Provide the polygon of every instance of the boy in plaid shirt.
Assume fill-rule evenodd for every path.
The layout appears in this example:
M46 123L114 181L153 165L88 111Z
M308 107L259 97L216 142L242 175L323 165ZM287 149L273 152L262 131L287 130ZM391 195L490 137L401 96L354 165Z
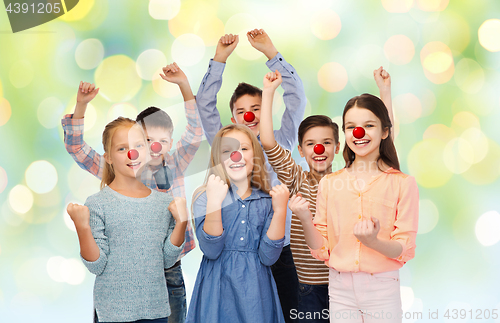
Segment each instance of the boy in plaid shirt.
M197 110L195 99L186 76L175 62L163 68L164 74L159 74L164 80L178 85L184 98L186 116L188 124L173 154L168 154L172 146L173 123L167 113L155 107L150 107L138 114L136 121L142 125L146 133L148 142L150 146L151 160L148 167L141 173L141 181L149 188L172 194L175 197L185 197L184 173L199 147L202 137L203 131ZM81 168L87 171L100 179L105 162L104 157L94 150L83 140L84 124L84 115L88 104L97 94L99 90L93 84L81 82L78 93L74 114L65 115L61 122L64 130L64 140L66 149ZM180 323L185 322L186 310L186 293L179 259L174 266L165 270L165 276L169 293L169 301L171 308L169 322ZM185 237L185 246L181 254L181 258L195 247L192 230L188 221Z

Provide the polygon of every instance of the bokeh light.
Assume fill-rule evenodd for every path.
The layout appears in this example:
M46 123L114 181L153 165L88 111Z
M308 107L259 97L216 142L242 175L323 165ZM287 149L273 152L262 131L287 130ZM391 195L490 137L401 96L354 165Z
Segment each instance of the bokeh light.
M149 0L149 13L152 18L160 20L169 20L175 17L179 13L181 6L180 0Z
M8 177L6 172L1 166L0 169L0 193L2 193L5 189L7 187L8 181Z
M488 152L486 156L479 162L474 164L465 172L461 176L471 183L477 185L486 185L494 182L499 178L500 174L500 169L498 161L500 160L500 146L494 141L488 138Z
M473 155L473 148L471 144L467 141L461 138L455 138L447 143L443 152L443 159L446 166L450 171L456 174L462 173L469 169L472 164L467 156Z
M205 52L205 45L203 40L198 36L194 34L185 34L176 38L172 45L172 49L171 51L173 60L179 64L179 65L190 66L196 65L198 63L203 59Z
M34 68L28 60L23 59L15 62L10 69L9 76L10 81L13 86L17 88L23 88L29 85L32 81L34 77Z
M108 100L113 102L122 101L126 101L134 97L140 89L142 85L141 79L137 73L135 62L130 57L123 55L114 55L103 60L95 72L95 84L97 84L100 89L99 94L103 96Z
M468 58L464 58L457 63L455 70L454 78L456 83L462 91L473 94L478 93L481 89L484 83L484 72L480 65L475 61Z
M487 156L489 149L489 141L485 134L477 128L473 127L466 130L461 134L460 139L467 141L472 149L471 155L468 155L463 157L473 164L480 162Z
M160 51L156 49L150 49L141 53L137 59L136 64L137 72L142 79L151 81L157 72L159 68L163 67L167 65L167 60L164 54Z
M65 108L63 103L59 99L55 97L48 97L41 102L37 110L37 114L38 120L42 126L48 129L54 128L60 125L60 120L53 116L61 116Z
M422 112L421 116L423 117L431 115L434 111L436 107L437 103L437 100L435 95L431 90L427 89L422 89L422 93L421 93L420 97L422 108Z
M334 62L330 62L323 65L318 72L318 82L321 87L325 90L329 92L338 92L345 88L347 84L348 80L348 75L346 69L340 63Z
M430 188L443 186L450 180L453 175L453 173L448 169L443 160L442 153L446 147L445 143L437 139L426 139L414 145L407 156L409 173L416 178L418 184L424 187Z
M472 113L467 111L463 111L454 115L452 122L451 127L457 134L461 134L466 130L470 128L475 128L480 129L480 122L477 116L476 116Z
M432 12L433 11L444 11L448 5L450 0L416 0L419 9L426 11Z
M440 84L448 82L452 77L454 73L454 63L451 51L447 45L441 42L436 41L426 44L423 48L420 54L422 66L424 69L425 76L432 82L436 84Z
M439 211L433 201L428 199L423 199L419 201L419 211L418 234L424 234L429 232L433 230L436 226L439 220Z
M383 6L386 11L393 13L403 13L407 12L412 8L414 4L414 0L381 0Z
M412 93L407 93L396 96L393 100L393 107L398 120L402 124L408 124L412 123L421 116L422 112L422 105L418 97Z
M77 199L81 201L85 201L89 196L99 191L99 187L100 181L95 177L89 173L84 171L74 162L68 172L67 178L69 187L72 193Z
M397 65L402 65L406 64L410 62L414 56L415 52L415 48L413 43L410 38L404 35L394 35L389 38L386 42L384 46L384 51L385 55L390 62Z
M448 143L448 142L456 137L456 134L454 130L442 124L433 124L426 129L423 135L423 140L430 139L436 139L441 141L444 143Z
M95 0L86 0L82 1L82 0L78 2L78 3L74 8L58 18L59 19L63 21L70 22L81 20L86 17L93 7L95 2Z
M112 106L108 111L107 118L108 122L112 121L121 116L129 118L135 120L136 117L138 113L137 108L133 105L129 103L117 103Z
M240 57L246 60L255 60L261 57L263 54L259 51L252 47L249 41L248 42L247 32L254 29L261 29L260 24L256 18L252 15L243 13L239 13L229 18L226 23L224 29L224 33L227 34L239 35L239 42L234 52Z
M57 185L58 179L57 171L53 165L47 161L43 160L39 160L41 161L36 161L30 164L26 171L25 175L27 184L30 189L36 193L41 194L49 192Z
M92 69L96 68L100 64L104 57L104 47L101 41L97 39L91 38L93 39L87 39L81 42L77 47L75 51L75 59L79 67L86 70Z
M78 285L82 283L85 278L86 269L82 263L80 259L70 258L72 259L65 259L61 264L59 268L61 278L65 282L71 285Z
M481 45L487 50L491 52L496 52L500 51L500 39L498 35L500 35L500 19L489 19L484 22L478 29L478 38Z
M160 77L160 73L163 73L161 69L157 69L157 73L155 73L152 79L152 83L154 91L161 96L167 98L172 98L177 96L181 93L180 92L178 85L169 82L164 80Z
M17 185L12 188L9 194L9 203L12 210L20 214L24 214L28 212L32 208L34 199L33 195L29 188L23 185Z
M487 246L492 246L500 241L500 213L496 211L488 211L480 216L476 223L475 230L476 238L482 245Z
M402 310L406 311L411 308L412 305L414 301L414 293L412 288L407 286L401 286L400 289L401 296Z
M320 11L311 18L311 30L313 34L317 37L322 40L329 40L335 38L339 33L341 29L342 24L340 18L337 13L329 9Z
M8 122L12 114L12 112L10 104L5 98L0 98L0 126L2 126Z

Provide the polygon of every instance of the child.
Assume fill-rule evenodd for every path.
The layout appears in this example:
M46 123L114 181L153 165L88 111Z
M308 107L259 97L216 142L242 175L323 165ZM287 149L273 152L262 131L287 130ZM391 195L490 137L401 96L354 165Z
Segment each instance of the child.
M325 176L319 183L316 214L313 221L309 207L309 201L295 194L288 205L301 221L306 241L314 257L325 262L329 267L330 322L402 322L399 277L399 268L414 256L416 235L418 222L418 189L414 178L401 172L397 155L391 135L391 122L386 108L380 99L366 93L348 101L343 114L343 129L345 133L346 143L343 154L346 164L346 168Z
M282 117L281 128L274 133L277 141L284 149L292 150L297 142L297 128L303 117L307 100L305 94L302 82L296 71L283 57L277 50L265 31L255 29L247 33L247 37L251 45L266 56L268 60L266 64L271 71L278 70L283 79L282 86L284 90L283 99L286 108ZM224 70L226 61L235 48L239 41L238 35L227 34L219 40L214 58L210 61L208 70L202 81L197 94L197 100L204 131L208 142L212 143L214 136L222 127L219 113L217 109L217 94L222 84L222 74ZM296 309L298 305L298 280L290 248L290 234L291 212L287 211L287 222L285 238L285 246L277 262L271 267L277 286L282 307L286 322L293 322L289 314L291 309ZM233 123L247 125L259 140L260 116L260 108L262 101L262 91L258 88L246 83L240 83L233 93L229 104ZM271 176L271 184L276 185L280 184L270 165L266 162L266 166ZM245 115L251 115L245 121Z
M316 203L318 184L322 177L331 173L334 156L339 152L338 135L338 125L331 120L328 116L318 115L309 116L301 122L298 132L299 144L298 148L300 155L304 157L309 167L309 171L305 171L292 159L290 150L285 150L276 142L272 128L272 105L274 92L281 81L281 74L269 73L264 78L264 83L261 118L261 142L271 165L278 176L279 180L287 185L291 195L297 194L307 200L313 217L316 211ZM305 241L303 229L298 216L293 213L291 231L291 248L299 280L299 306L290 314L301 322L328 322L328 279L329 271L323 261L313 258ZM389 75L382 67L374 71L374 77L379 88L382 100L387 102L388 110L392 110L390 104L391 95Z
M185 197L184 182L184 175L200 144L202 136L202 129L196 107L196 103L187 78L177 64L173 63L163 68L162 78L167 81L178 84L185 102L185 111L188 122L186 129L176 146L176 150L172 155L168 154L172 146L173 123L167 113L155 107L150 107L138 114L136 121L141 123L146 133L149 144L161 148L161 152L151 150L151 159L147 168L142 172L141 181L148 187L155 190L172 193L176 197ZM74 114L65 116L62 120L66 149L81 168L101 179L103 175L103 170L106 164L104 158L83 141L84 117L87 105L98 93L98 89L92 84L82 82L78 91L77 102ZM169 319L170 323L184 323L187 308L186 301L186 293L179 259L173 267L165 270L165 278L167 282L172 313ZM186 230L186 242L181 257L185 255L195 247L192 231L188 223Z
M164 275L164 268L168 268L175 263L182 250L187 222L187 212L184 199L173 200L169 195L151 190L135 178L147 162L148 149L142 129L133 120L120 117L107 125L103 133L104 158L106 162L102 175L101 191L89 197L84 206L69 204L67 210L76 227L79 240L82 260L91 273L96 275L94 290L94 303L98 322L136 322L147 319L151 322L166 322L169 315L168 296Z
M217 323L222 322L255 322L282 323L284 320L274 280L271 274L270 266L278 259L283 246L287 203L289 194L288 189L283 185L275 186L270 192L267 172L264 167L264 156L258 140L248 127L241 125L230 125L221 129L215 137L211 150L210 167L205 184L194 193L193 211L200 248L204 254L197 277L186 321L190 323L199 322Z

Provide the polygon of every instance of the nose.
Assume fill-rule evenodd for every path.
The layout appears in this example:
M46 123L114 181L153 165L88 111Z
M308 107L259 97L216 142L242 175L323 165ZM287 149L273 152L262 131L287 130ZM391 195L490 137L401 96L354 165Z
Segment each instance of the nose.
M240 152L238 151L233 151L230 155L231 160L234 162L239 162L242 158L242 156Z
M358 139L360 139L364 137L365 135L365 131L363 127L355 127L353 130L353 136Z
M319 155L323 154L325 152L325 148L324 145L320 144L316 144L313 149L314 153L318 154Z
M251 122L255 120L255 114L253 112L249 111L244 114L244 120L247 122Z
M130 160L136 160L139 156L139 152L137 150L133 149L132 149L128 151L127 155Z
M162 145L158 142L153 142L150 147L151 151L153 151L155 153L159 153L162 149Z

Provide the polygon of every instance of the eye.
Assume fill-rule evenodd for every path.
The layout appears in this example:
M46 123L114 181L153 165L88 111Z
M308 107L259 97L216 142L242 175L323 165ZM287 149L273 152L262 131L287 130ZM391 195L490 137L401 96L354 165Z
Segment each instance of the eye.
M148 138L147 137L147 142L150 142L152 140Z
M253 111L259 111L261 109L259 108L254 108Z
M366 128L371 127L369 128L374 127L376 126L372 125L367 125L365 126Z
M332 143L328 141L326 141L322 144L326 145L330 145Z
M246 148L242 148L242 152L243 151L249 150Z
M165 140L160 141L165 144L168 144L168 142L169 141Z
M229 150L223 150L222 153L224 154L228 154L229 152Z
M307 143L306 146L312 146L314 144L312 143Z
M119 148L118 147L118 151L123 151L126 149L123 147Z
M353 126L349 126L345 129L353 129L355 127Z
M139 144L135 147L140 148L144 147L144 145L143 144Z

